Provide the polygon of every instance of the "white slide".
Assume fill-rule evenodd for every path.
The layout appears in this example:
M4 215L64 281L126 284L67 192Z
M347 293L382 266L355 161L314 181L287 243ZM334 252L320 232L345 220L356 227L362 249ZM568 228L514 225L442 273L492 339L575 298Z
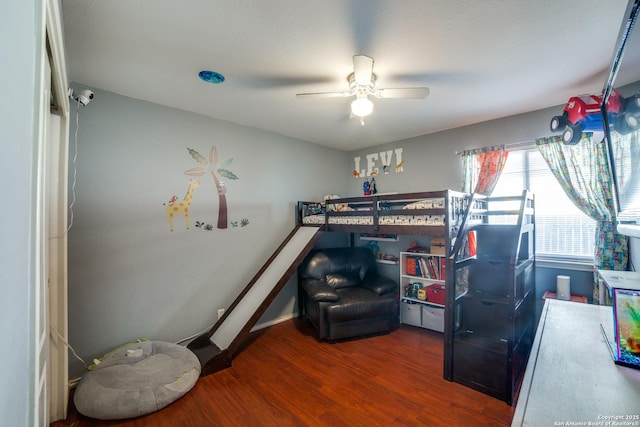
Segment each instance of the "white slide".
M302 251L318 232L320 227L311 227L305 226L298 229L278 255L258 278L253 285L239 302L210 337L210 342L222 350L227 349L251 318L276 285L283 277Z

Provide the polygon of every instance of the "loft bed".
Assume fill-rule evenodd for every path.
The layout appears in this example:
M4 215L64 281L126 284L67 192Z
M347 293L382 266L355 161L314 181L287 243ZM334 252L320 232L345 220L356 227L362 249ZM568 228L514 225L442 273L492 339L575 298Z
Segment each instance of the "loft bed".
M323 202L307 202L299 201L297 205L297 226L320 226L322 231L354 233L383 236L388 235L417 235L442 238L444 242L444 254L447 261L446 271L452 271L453 263L461 257L466 258L471 244L469 240L470 230L485 223L488 208L486 196L455 191L448 189L439 191L419 192L330 199ZM445 281L446 293L459 296L465 293L467 288L464 281L455 280L453 275L447 275Z
M304 226L323 226L325 231L377 234L423 235L435 237L443 237L447 239L447 249L451 248L451 239L455 237L461 224L471 198L469 194L450 190L379 195L332 199L321 202L298 202L297 211L297 224Z
M480 216L469 215L469 206L475 206L471 195L450 190L443 191L370 196L329 200L325 202L298 202L297 224L294 229L212 328L194 339L188 346L197 356L202 366L202 375L208 375L230 366L232 360L245 345L252 327L263 314L309 252L320 235L319 231L332 231L358 233L422 235L434 237L444 237L448 272L452 261L449 256L457 236L464 235L465 225L473 223ZM270 280L261 280L264 274L281 276L263 300L240 330L235 332L235 337L223 336L221 341L215 342L213 337L224 335L217 332L227 324L237 324L234 314L244 310L243 299L257 288L260 293L265 286L271 286ZM278 261L280 256L289 249L298 254L289 267ZM447 290L456 285L448 274L446 281ZM256 300L248 298L251 304ZM225 322L230 318L235 322Z
M445 238L444 254L446 261L444 323L444 377L498 398L512 404L528 358L535 330L535 212L533 195L524 190L521 195L506 197L490 197L447 190L438 191L332 199L321 202L298 202L298 226L320 226L323 231L386 235L386 234L417 235Z

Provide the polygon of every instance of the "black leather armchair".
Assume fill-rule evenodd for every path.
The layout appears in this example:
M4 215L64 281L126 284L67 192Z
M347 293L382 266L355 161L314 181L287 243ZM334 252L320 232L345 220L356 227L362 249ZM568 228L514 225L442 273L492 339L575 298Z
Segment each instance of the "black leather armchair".
M312 323L318 334L318 339L329 339L334 340L359 336L389 332L397 325L398 297L399 291L397 281L378 274L374 255L369 249L361 247L342 247L316 250L310 253L303 262L299 269L300 300L301 314Z

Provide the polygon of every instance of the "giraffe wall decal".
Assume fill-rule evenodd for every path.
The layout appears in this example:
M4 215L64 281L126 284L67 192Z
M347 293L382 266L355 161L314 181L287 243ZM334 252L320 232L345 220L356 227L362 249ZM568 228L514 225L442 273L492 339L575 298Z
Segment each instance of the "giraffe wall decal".
M173 219L175 215L180 214L184 214L185 218L186 225L186 229L189 229L190 226L189 211L193 195L195 188L200 185L200 180L195 180L189 179L189 186L185 196L182 201L170 203L166 205L166 209L167 217L169 224L170 231L174 231L173 223Z

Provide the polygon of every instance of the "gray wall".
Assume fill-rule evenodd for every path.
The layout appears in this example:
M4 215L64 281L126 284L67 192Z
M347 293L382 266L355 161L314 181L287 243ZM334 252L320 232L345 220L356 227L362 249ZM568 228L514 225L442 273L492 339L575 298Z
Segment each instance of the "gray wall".
M361 156L360 167L366 169L366 154L403 148L404 172L376 175L379 193L453 189L461 189L461 160L455 150L531 140L549 134L548 121L562 106L436 133L348 153L106 92L94 88L97 98L80 112L75 217L69 236L69 256L70 340L81 355L89 360L126 341L140 337L176 341L208 327L217 319L217 309L227 307L293 227L295 200L320 200L324 195L361 196L363 178L353 178L354 157ZM211 145L216 145L221 162L233 158L229 167L240 179L226 181L230 220L250 219L248 226L208 231L195 227L195 221L216 224L217 199L211 177L203 176L193 198L190 230L186 230L182 216L175 219L175 232L169 232L164 205L173 194L183 198L188 178L183 172L196 165L186 148L193 148L206 156ZM590 296L591 272L538 268L538 294L555 287L556 274L571 275L572 289ZM297 312L296 288L294 276L260 321L265 323ZM346 236L324 236L321 246L347 244ZM70 377L81 375L82 366L72 359Z
M38 99L40 91L39 73L40 57L43 47L40 41L43 18L40 13L42 1L29 1L4 4L0 16L0 91L2 98L0 105L0 144L2 151L0 158L0 179L3 183L3 198L11 208L3 211L0 227L0 333L2 337L4 350L0 354L0 364L3 368L3 376L0 387L0 411L3 425L22 426L37 422L30 417L34 403L35 350L34 346L36 326L34 320L35 309L31 294L35 291L35 255L37 248L33 246L36 221L35 214L35 183L37 175L37 137L34 124L38 119L34 100Z
M89 105L80 109L78 140L77 178L72 226L69 235L69 325L70 341L80 355L90 360L129 340L144 337L157 340L176 341L209 327L217 318L217 309L228 307L295 225L294 208L296 200L319 199L329 192L343 192L349 171L346 153L282 136L94 89L96 97ZM200 178L201 184L195 191L191 207L191 228L187 231L183 215L175 218L173 233L169 228L164 204L175 194L181 201L186 192L189 178L184 171L197 165L186 149L192 147L207 158L211 145L217 146L220 166L232 159L228 167L239 179L225 179L229 220L238 222L237 228L217 229L218 199L212 177L208 173ZM297 311L295 285L293 279L269 309L265 322ZM70 378L81 375L82 365L73 359L70 368ZM72 116L70 159L74 156L74 116ZM195 226L197 220L214 226L210 231ZM73 169L70 165L70 188L73 181ZM249 222L244 228L240 223L245 217Z
M380 173L375 177L378 192L404 192L449 189L460 190L462 181L461 156L454 154L458 150L527 141L550 135L549 126L550 118L562 110L562 106L542 110L448 130L356 151L350 153L351 170L354 168L354 157L361 157L361 169L365 169L367 154L383 152L403 148L404 172L396 173L394 167L388 174ZM349 196L362 196L362 184L365 178L354 178L352 174L347 190ZM381 168L379 160L376 165Z

